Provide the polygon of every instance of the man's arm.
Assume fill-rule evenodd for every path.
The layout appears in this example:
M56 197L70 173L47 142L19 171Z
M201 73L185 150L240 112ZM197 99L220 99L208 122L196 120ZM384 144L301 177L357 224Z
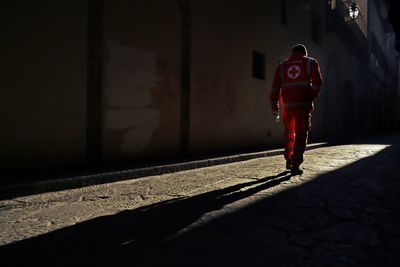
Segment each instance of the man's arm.
M320 67L317 61L315 60L312 61L311 74L311 80L312 84L311 87L313 98L314 99L316 99L318 96L320 92L322 84L322 78L320 70Z
M275 74L273 79L272 88L270 95L270 100L272 111L277 113L279 110L279 103L281 84L281 64L279 64L276 69Z

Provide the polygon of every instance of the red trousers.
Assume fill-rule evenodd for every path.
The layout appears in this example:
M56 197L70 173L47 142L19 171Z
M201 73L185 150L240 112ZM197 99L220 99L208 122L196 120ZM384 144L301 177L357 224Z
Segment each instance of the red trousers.
M307 143L308 133L311 129L311 110L303 108L284 108L282 111L282 117L284 125L285 131L285 139L286 143L284 156L286 160L292 160L294 166L299 166L303 161L303 156Z

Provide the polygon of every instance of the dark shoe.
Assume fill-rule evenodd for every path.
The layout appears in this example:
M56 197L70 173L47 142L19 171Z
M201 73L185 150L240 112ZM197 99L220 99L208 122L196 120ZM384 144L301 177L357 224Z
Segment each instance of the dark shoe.
M301 167L297 166L292 166L291 170L291 174L294 175L299 175L303 174L303 170L299 168Z
M292 168L292 160L287 160L286 163L286 168L287 170L291 170Z

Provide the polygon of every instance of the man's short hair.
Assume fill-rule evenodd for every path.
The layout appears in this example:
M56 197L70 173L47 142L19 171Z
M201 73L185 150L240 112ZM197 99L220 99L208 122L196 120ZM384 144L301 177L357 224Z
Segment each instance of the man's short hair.
M305 55L306 57L308 53L307 54L307 50L305 46L306 45L300 44L296 44L294 47L293 45L292 52L299 52Z

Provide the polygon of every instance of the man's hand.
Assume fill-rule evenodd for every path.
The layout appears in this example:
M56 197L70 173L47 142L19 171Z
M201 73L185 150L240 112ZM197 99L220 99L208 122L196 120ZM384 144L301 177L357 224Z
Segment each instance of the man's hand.
M275 120L278 124L280 120L279 112L277 111L273 111L273 115L275 118Z

